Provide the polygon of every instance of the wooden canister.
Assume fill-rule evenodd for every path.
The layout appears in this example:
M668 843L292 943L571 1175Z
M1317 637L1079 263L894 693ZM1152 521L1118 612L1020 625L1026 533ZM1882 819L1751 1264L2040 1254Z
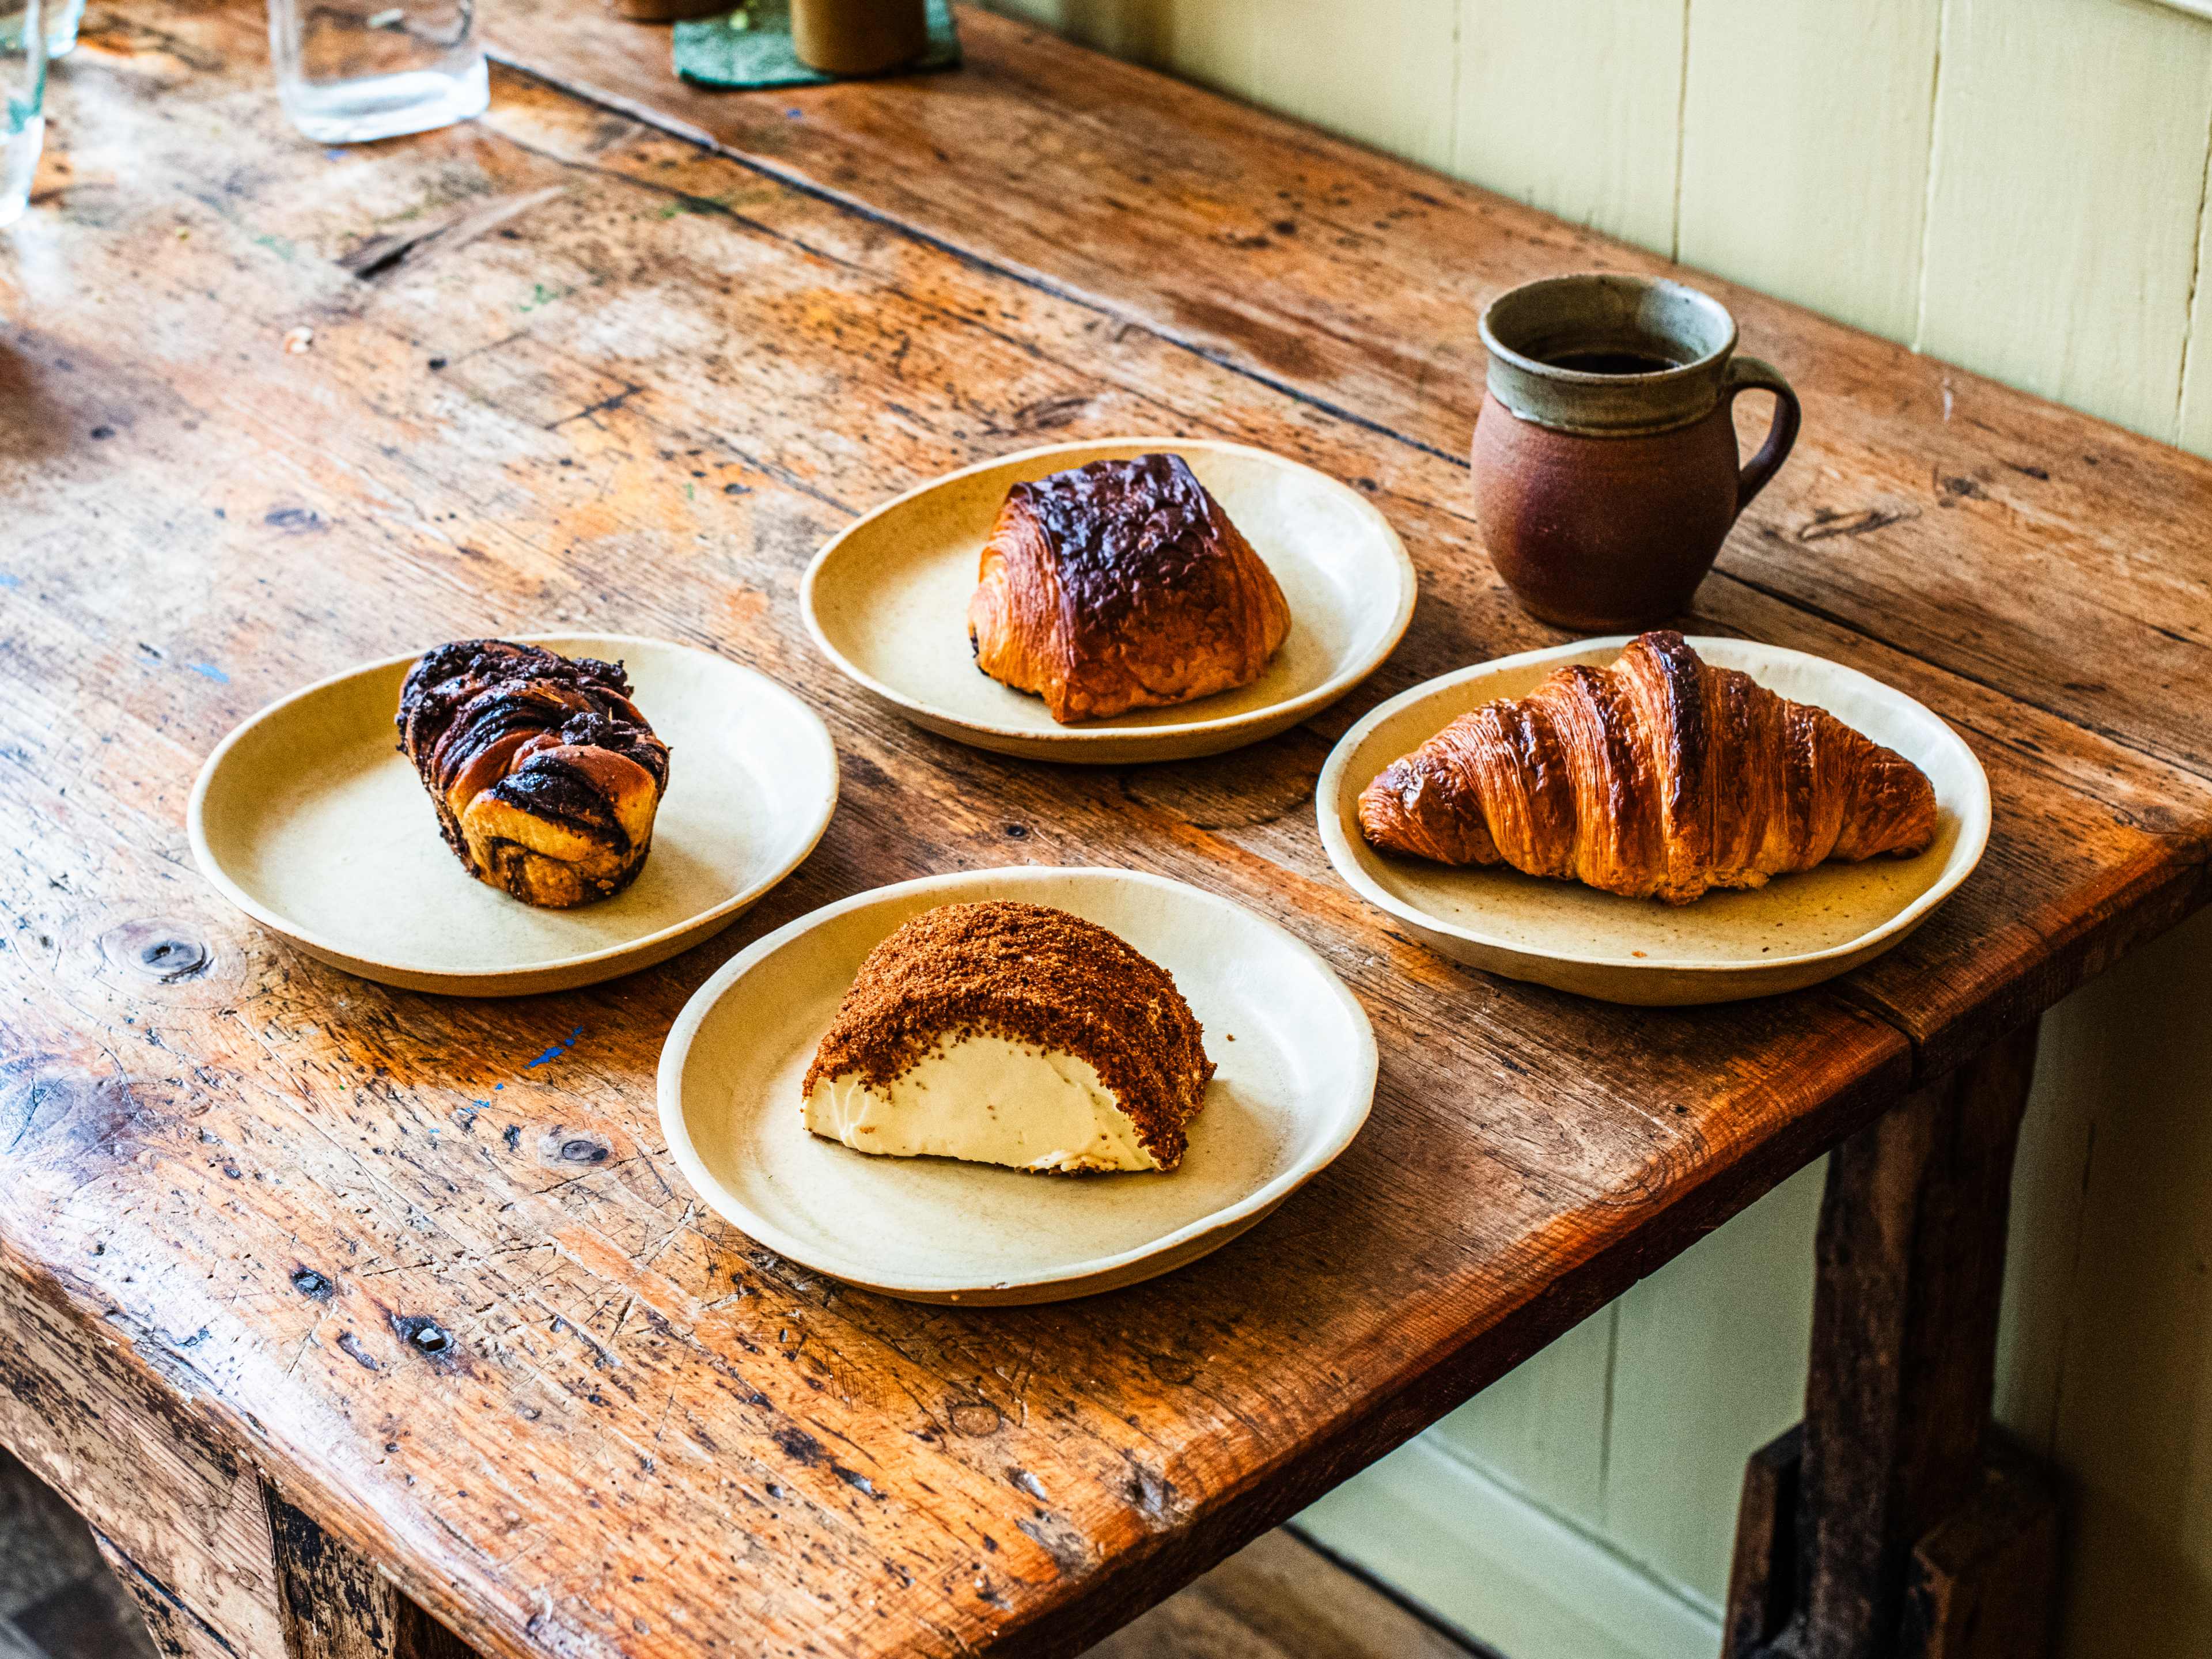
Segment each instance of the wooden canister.
M794 51L802 63L821 73L842 76L870 74L889 70L920 56L927 44L925 0L791 0L791 28Z

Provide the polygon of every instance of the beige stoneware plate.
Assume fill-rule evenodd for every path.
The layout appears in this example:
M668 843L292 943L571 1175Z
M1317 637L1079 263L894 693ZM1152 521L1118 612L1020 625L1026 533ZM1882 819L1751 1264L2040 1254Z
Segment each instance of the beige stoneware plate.
M841 672L925 728L995 752L1062 762L1123 763L1212 755L1257 741L1301 722L1349 690L1383 661L1405 632L1415 602L1415 573L1399 538L1382 515L1354 489L1310 468L1262 450L1224 441L1152 436L1085 441L1033 449L949 474L876 508L823 547L801 586L801 611L817 644ZM1013 690L980 672L972 658L965 617L983 545L1010 486L1091 462L1156 452L1180 454L1275 574L1293 616L1291 633L1260 678L1249 686L1179 706L1062 727L1038 697Z
M1933 845L1915 859L1826 864L1748 891L1712 892L1686 908L1626 898L1501 867L1460 869L1378 854L1359 835L1357 797L1378 772L1462 714L1498 698L1522 696L1563 663L1610 664L1628 640L1620 635L1504 658L1431 680L1381 705L1345 734L1323 768L1316 793L1321 836L1332 864L1354 890L1444 955L1492 972L1607 1000L1639 1005L1687 1005L1774 994L1838 975L1896 945L1966 878L1983 855L1991 823L1988 780L1970 749L1943 720L1917 702L1856 671L1806 653L1737 639L1694 638L1690 642L1709 663L1742 671L1776 693L1826 710L1916 763L1933 781L1940 822Z
M1006 1304L1060 1300L1128 1285L1195 1261L1258 1222L1345 1149L1368 1115L1376 1079L1376 1048L1364 1011L1318 955L1273 923L1227 900L1157 876L1118 870L1028 866L960 872L873 890L810 914L747 948L702 988L678 1018L664 1049L658 1080L663 1132L684 1173L710 1207L757 1240L805 1267L865 1288L920 1301ZM867 952L908 918L941 904L1013 898L1062 908L1109 929L1169 969L1200 1022L1218 1071L1176 1171L1058 1177L936 1158L874 1157L811 1135L802 1126L799 1085L821 1036Z
M624 661L641 709L672 749L670 779L646 866L629 888L605 902L564 912L532 908L471 878L441 839L434 807L410 762L397 751L393 719L403 680L419 653L363 665L310 686L259 712L228 736L204 764L187 816L194 854L205 876L238 908L321 960L375 981L416 990L488 996L556 990L602 981L665 959L725 926L805 859L826 828L838 796L836 755L824 725L799 699L757 672L703 651L653 639L605 635L517 635L564 654Z

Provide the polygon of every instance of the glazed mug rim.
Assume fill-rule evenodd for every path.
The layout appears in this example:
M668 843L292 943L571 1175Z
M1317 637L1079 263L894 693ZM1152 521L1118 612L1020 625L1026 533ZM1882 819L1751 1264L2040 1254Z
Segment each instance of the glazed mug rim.
M1521 283L1492 300L1480 314L1478 331L1488 354L1486 388L1511 415L1553 429L1589 434L1620 436L1668 431L1705 417L1721 403L1728 362L1738 344L1739 331L1731 312L1711 294L1673 279L1610 272L1577 272L1551 276ZM1638 335L1650 341L1702 347L1696 356L1657 370L1615 374L1579 370L1549 363L1507 342L1500 331L1528 337L1516 324L1534 326L1549 301L1555 317L1577 298L1591 311L1640 316L1654 304L1702 325L1694 339L1668 332L1653 322L1644 322Z

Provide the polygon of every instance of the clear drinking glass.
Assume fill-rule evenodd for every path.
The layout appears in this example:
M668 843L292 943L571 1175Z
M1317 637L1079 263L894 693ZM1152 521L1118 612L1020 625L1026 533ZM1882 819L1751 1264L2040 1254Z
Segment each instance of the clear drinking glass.
M76 47L87 0L43 0L44 29L48 62L67 56Z
M269 0L270 37L281 101L295 125L309 138L323 143L361 142L428 130L477 116L489 104L485 58L474 34L475 0Z
M46 73L46 52L40 0L0 0L0 228L14 223L24 212L43 142L45 125L43 101Z

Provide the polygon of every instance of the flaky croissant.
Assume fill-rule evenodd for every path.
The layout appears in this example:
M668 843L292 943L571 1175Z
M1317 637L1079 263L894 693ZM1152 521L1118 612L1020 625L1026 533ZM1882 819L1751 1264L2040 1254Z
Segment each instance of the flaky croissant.
M1738 672L1706 665L1678 632L1656 631L1633 639L1610 668L1561 667L1524 698L1500 700L1462 716L1370 781L1357 805L1361 832L1377 848L1455 865L1507 863L1528 874L1573 880L1613 893L1687 904L1714 887L1751 888L1829 860L1918 854L1933 840L1937 814L1932 783L1917 766L1821 709L1785 699Z
M1129 459L1098 461L1012 488L980 558L979 583L968 609L971 647L981 672L1016 689L1039 694L1059 724L1110 717L1133 708L1182 703L1251 683L1286 636L1291 618L1275 577L1179 456L1153 453Z
M533 905L564 909L611 896L630 884L644 864L667 775L668 750L629 699L630 688L621 665L588 659L571 659L530 645L483 639L453 642L428 653L406 677L397 720L402 751L413 762L434 804L445 839L473 876Z

